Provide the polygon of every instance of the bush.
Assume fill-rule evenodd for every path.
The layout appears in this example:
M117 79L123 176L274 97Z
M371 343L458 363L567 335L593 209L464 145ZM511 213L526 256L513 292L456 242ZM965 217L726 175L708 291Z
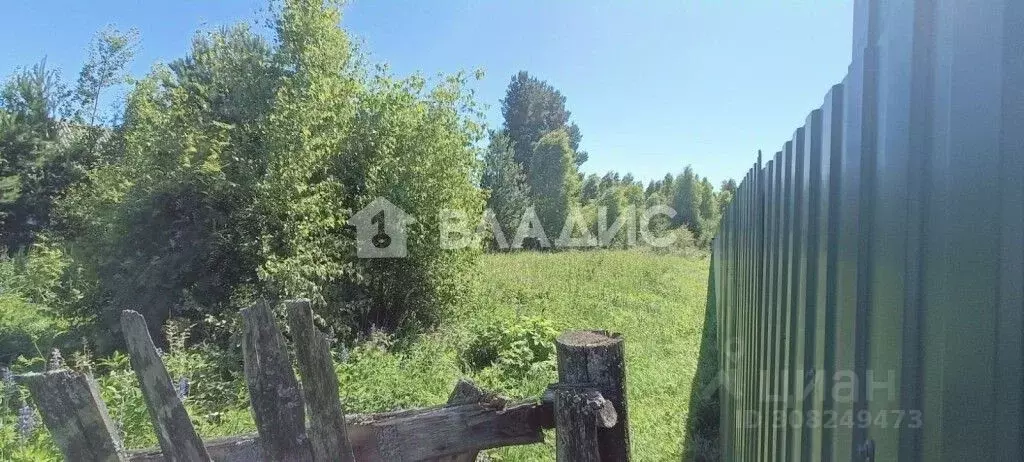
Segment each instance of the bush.
M41 238L28 252L12 257L0 256L0 365L9 365L20 356L44 356L54 347L65 347L70 340L79 338L70 334L75 325L67 310L76 302L79 292L76 288L77 283L71 275L72 264L59 247Z
M193 322L236 311L261 296L269 299L306 297L318 302L317 314L339 338L351 339L375 326L390 331L415 331L438 323L444 312L458 303L479 249L445 250L439 246L439 213L449 209L479 217L484 198L476 184L479 173L477 141L484 135L462 74L428 85L423 78L394 79L383 70L373 76L338 25L341 16L333 0L287 0L275 6L273 46L243 27L198 36L188 57L157 68L130 92L113 162L90 171L88 183L68 193L59 210L72 231L75 255L100 286L82 305L111 332L119 332L118 313L127 307L142 312L159 344L160 328L171 318L186 318ZM409 231L409 258L369 261L356 258L354 229L346 223L352 214L380 196L417 217Z
M523 376L539 370L552 370L556 362L554 341L558 333L550 321L537 317L525 317L512 322L499 322L487 325L475 332L473 338L460 355L465 369L478 372L492 367L500 371L502 375L514 376Z

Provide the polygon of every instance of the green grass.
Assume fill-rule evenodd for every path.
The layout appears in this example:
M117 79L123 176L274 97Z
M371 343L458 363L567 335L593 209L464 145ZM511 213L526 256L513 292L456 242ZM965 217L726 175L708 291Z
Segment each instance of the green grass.
M681 460L691 395L691 387L698 364L704 322L709 262L707 258L664 255L643 251L594 251L586 252L490 254L481 259L475 285L467 288L471 302L448 318L443 326L398 349L380 335L354 348L343 362L338 351L338 370L344 402L348 412L375 412L443 404L458 377L469 376L483 387L516 398L536 398L556 377L552 363L541 362L527 373L511 374L498 368L464 372L460 355L486 325L518 323L524 317L547 319L558 332L575 329L605 329L623 334L626 343L629 414L633 459L640 461ZM218 383L201 373L210 361L206 353L192 350L169 353L165 359L173 377L184 374L192 377L192 393L185 403L203 437L223 436L254 430L242 382ZM121 423L128 447L155 446L156 440L148 424L138 387L123 355L105 361L117 363L109 374L99 378L104 397L113 418ZM29 460L55 458L54 448L46 435L38 435L30 445L16 443L13 435L0 435L0 459ZM499 449L487 453L494 460L535 461L554 460L554 435L549 433L546 444ZM12 415L0 412L0 419L7 428Z
M482 262L483 274L475 308L465 316L469 319L507 318L523 315L539 315L551 320L559 330L584 329L604 329L621 333L626 341L628 403L633 458L640 461L680 460L691 385L697 367L705 310L708 260L635 251L600 251L549 254L537 253L486 256ZM553 458L553 438L549 438L548 448L517 448L500 451L509 460L548 460Z
M458 352L481 326L496 322L513 322L519 316L539 316L550 320L559 331L578 329L605 329L623 334L626 342L628 394L633 457L640 461L680 460L693 378L697 368L705 312L708 260L638 251L595 251L591 252L497 254L484 256L480 265L481 276L473 290L473 301L437 332L424 337L400 354L383 354L361 367L361 359L342 367L353 374L343 374L343 387L349 408L362 411L443 403L458 376L468 375L482 385L517 398L535 397L557 379L554 370L521 379L460 371ZM502 449L488 453L493 459L515 461L553 460L555 438L549 434L546 444Z

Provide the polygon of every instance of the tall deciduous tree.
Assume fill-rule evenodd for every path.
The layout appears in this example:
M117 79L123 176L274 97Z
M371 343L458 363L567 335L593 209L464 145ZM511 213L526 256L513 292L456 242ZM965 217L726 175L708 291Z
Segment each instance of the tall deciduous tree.
M100 106L100 101L103 91L117 84L124 82L126 66L133 60L138 42L138 32L133 29L126 32L120 32L110 27L99 32L91 44L87 60L80 73L75 95L79 106L78 115L81 121L91 126L96 124Z

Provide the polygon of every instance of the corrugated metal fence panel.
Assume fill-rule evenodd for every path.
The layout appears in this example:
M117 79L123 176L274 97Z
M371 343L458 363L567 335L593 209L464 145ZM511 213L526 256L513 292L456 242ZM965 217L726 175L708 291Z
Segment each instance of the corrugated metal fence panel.
M759 160L744 179L725 217L713 247L722 385L722 444L724 460L897 460L901 461L1024 460L1024 82L1024 2L1017 0L856 0L854 51L849 73L770 161Z

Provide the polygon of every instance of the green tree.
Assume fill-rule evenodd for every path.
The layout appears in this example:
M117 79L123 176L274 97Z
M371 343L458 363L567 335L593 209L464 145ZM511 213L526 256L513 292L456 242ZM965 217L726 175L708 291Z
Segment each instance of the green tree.
M667 198L673 197L674 193L674 184L675 178L671 173L667 173L661 182L661 187L660 191L663 196Z
M726 180L723 180L721 184L721 188L720 188L722 192L728 192L734 195L738 186L735 179L730 178Z
M711 238L717 233L718 225L720 218L719 207L714 189L708 178L704 178L699 183L697 187L699 200L699 204L698 208L699 216L698 224L699 228L699 238L709 243Z
M57 70L48 69L45 60L30 68L18 71L5 82L0 90L0 247L12 253L26 249L32 242L36 234L47 227L52 203L55 197L61 193L64 185L69 182L67 169L74 166L65 165L60 146L61 116L65 115L68 107L69 93Z
M699 209L699 192L697 179L692 167L687 166L684 170L673 182L673 192L672 207L676 210L675 225L688 227L691 231L696 233L699 225L700 214Z
M79 120L91 127L96 125L100 105L100 101L103 91L125 81L125 71L135 54L138 42L138 32L133 29L124 34L112 28L107 28L98 33L92 43L88 52L88 58L79 75L75 97L79 106L77 111Z
M731 202L733 197L731 192L727 190L719 192L718 196L717 201L719 205L719 216L721 217L725 215Z
M56 70L48 69L45 60L29 69L18 72L7 81L0 92L0 228L1 244L12 252L27 248L41 231L50 230L63 233L64 225L52 216L54 205L69 190L87 179L86 172L101 162L108 151L111 131L110 127L95 125L95 118L102 92L111 86L123 81L125 69L133 54L134 35L108 29L98 35L83 69L75 92L70 92Z
M520 163L527 174L530 172L533 153L533 145L549 132L556 130L565 130L573 154L574 165L578 166L585 162L589 156L584 152L577 152L582 138L578 126L570 121L570 112L565 108L566 98L551 85L530 75L524 71L519 71L511 80L507 89L505 98L501 101L504 120L504 130L511 139L516 161Z
M527 176L537 214L540 219L546 233L552 239L560 235L568 213L578 202L580 187L569 136L564 130L556 130L545 135L536 143L531 161L533 168L529 170Z
M438 323L440 317L460 301L480 248L442 249L439 244L441 211L446 210L480 217L485 198L475 183L480 177L478 140L484 135L463 74L452 75L431 86L420 76L394 80L384 69L366 81L344 32L337 26L341 15L335 4L324 5L318 0L287 0L277 22L280 62L293 71L285 76L268 122L270 159L263 202L270 225L264 239L267 261L259 273L270 289L284 296L305 296L324 301L322 314L340 336L376 328L394 331L414 330ZM357 259L354 255L354 229L346 225L348 216L381 196L417 218L407 229L408 257L399 259Z
M648 229L652 236L656 237L660 237L666 234L672 228L672 219L663 214L659 214L652 217L648 225ZM658 206L669 206L669 202L667 198L657 191L647 196L645 204L645 208L650 208Z
M489 147L484 158L484 167L481 184L484 189L489 192L487 207L495 213L496 218L502 229L500 231L508 238L514 235L524 212L529 204L530 192L521 165L515 161L510 139L503 131L491 132Z
M600 184L600 178L594 174L588 174L582 184L581 191L581 199L584 203L588 203L594 200L598 197Z
M119 310L130 307L145 313L155 335L170 316L183 316L198 320L239 305L234 300L252 300L258 280L257 270L262 261L261 217L257 209L257 186L267 165L261 125L269 108L275 77L270 48L263 40L243 27L196 35L189 55L157 69L135 84L128 97L123 124L114 131L118 152L110 161L90 171L87 183L73 189L60 204L60 215L71 229L73 255L100 284L81 309L94 315L101 326L117 331Z

